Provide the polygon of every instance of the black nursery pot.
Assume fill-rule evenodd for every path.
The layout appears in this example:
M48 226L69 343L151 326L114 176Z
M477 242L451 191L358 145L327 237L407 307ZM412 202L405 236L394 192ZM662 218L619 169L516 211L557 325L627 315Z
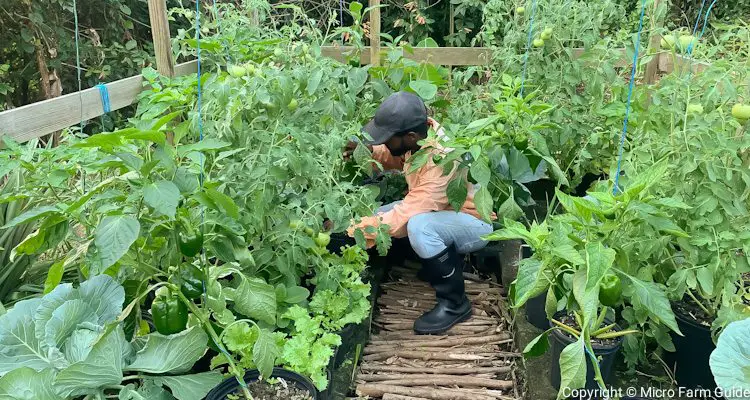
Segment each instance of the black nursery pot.
M710 355L715 348L711 335L710 328L702 325L689 316L682 313L677 307L673 307L679 329L684 336L671 332L671 336L675 347L675 353L668 353L668 363L675 366L675 378L679 386L693 388L715 389L716 385L709 366Z
M315 400L322 400L320 394L311 381L303 376L291 371L281 368L273 368L272 378L283 378L289 384L293 385L297 388L309 392L311 397ZM226 400L228 395L236 393L240 386L236 378L232 377L225 380L209 392L204 400ZM246 383L251 383L257 381L260 375L258 370L251 370L245 374L244 379Z
M550 325L550 321L547 317L545 309L546 299L546 292L528 300L525 305L525 309L527 321L535 327L542 330L548 329Z
M559 360L562 350L567 346L575 341L573 338L568 336L558 329L554 329L549 335L550 345L550 350L552 357L551 381L555 389L560 389L561 379ZM605 383L610 384L614 370L614 366L618 352L622 345L623 340L621 336L614 345L602 346L592 343L595 356L601 357L600 370L603 379ZM597 389L599 386L595 380L593 366L587 353L586 358L587 370L586 389ZM556 326L549 322L548 327L554 327ZM606 324L611 324L611 321L605 321ZM615 327L616 331L620 327Z

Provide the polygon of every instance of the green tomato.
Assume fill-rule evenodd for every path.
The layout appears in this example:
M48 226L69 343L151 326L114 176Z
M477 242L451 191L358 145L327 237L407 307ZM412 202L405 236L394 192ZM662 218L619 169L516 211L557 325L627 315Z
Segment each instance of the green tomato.
M289 228L293 230L296 230L300 228L303 224L301 220L291 220L289 223Z
M664 49L673 49L676 41L675 37L672 35L666 35L662 37L661 42L661 47Z
M305 229L304 230L307 235L312 237L314 233L314 231L313 229L309 227L305 227Z
M732 116L737 119L743 121L750 119L750 105L739 103L732 106Z
M680 47L683 51L687 51L690 46L691 46L692 44L693 50L695 46L697 41L695 37L691 35L682 35L678 38Z
M293 111L297 109L298 105L298 101L296 99L292 99L288 104L288 106L289 110Z
M274 55L276 58L280 58L284 53L282 49L277 47L277 48L274 49Z
M703 106L700 104L690 104L687 106L687 110L688 114L695 114L699 115L703 114L704 110Z
M249 63L248 62L245 66L248 75L256 75L257 71L255 66L253 64Z
M247 69L244 67L236 65L231 65L226 68L232 77L239 78L247 74Z
M546 40L547 40L551 38L554 31L553 30L551 27L548 27L544 29L544 30L540 35L541 39Z
M331 239L330 237L331 236L326 233L320 232L322 233L318 233L317 237L314 240L316 244L320 247L325 247L329 244Z
M525 12L525 7L521 6L520 6L516 8L516 13L520 15L523 15Z
M533 45L535 47L540 48L544 46L545 45L545 41L543 39L539 38L535 39L534 38Z

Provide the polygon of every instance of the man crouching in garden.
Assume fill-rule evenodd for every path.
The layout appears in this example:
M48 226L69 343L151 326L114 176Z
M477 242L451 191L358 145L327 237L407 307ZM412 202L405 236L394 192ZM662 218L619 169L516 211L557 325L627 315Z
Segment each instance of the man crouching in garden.
M479 250L488 244L480 237L493 231L492 225L481 220L473 202L474 187L467 181L469 195L461 210L457 212L450 206L446 190L457 171L456 165L449 174L443 175L443 166L438 166L433 162L432 154L444 154L446 150L439 141L446 136L436 121L428 117L426 106L418 96L407 92L398 92L387 98L379 107L374 118L363 129L373 140L366 142L375 159L386 169L402 170L408 185L408 193L403 200L382 206L375 216L364 217L359 224L349 227L347 234L353 237L356 229L361 228L368 243L368 247L372 246L375 235L363 232L365 227L386 224L390 227L390 236L397 238L408 237L410 243L423 265L421 277L435 289L437 302L434 308L421 316L414 322L414 331L419 334L438 334L471 317L472 306L465 294L463 274L463 254ZM410 173L409 157L421 148L419 142L426 139L424 143L431 153L426 163L420 168ZM350 156L358 143L350 142L345 151L345 157ZM427 138L430 127L436 132L436 137Z

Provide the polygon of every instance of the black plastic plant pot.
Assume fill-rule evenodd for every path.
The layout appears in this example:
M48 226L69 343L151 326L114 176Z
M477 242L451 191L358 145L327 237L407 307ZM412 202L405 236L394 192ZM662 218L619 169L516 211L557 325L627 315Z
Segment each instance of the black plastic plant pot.
M559 390L561 382L561 378L559 362L560 355L564 348L575 341L572 337L564 333L559 329L555 329L549 334L550 346L550 351L552 358L551 381L555 389ZM602 378L606 384L609 384L613 375L615 362L623 341L620 336L615 344L604 346L592 343L595 356L601 359L599 366ZM594 369L590 357L587 353L586 358L587 370L586 389L597 389L599 386L595 379ZM547 327L555 327L551 322ZM606 324L611 324L611 321L605 321ZM620 330L617 326L613 329Z
M702 325L689 316L682 313L678 307L673 307L679 329L684 337L672 332L671 335L676 351L668 354L668 364L675 367L675 379L680 387L694 388L715 389L716 385L709 366L710 355L715 348L711 335L710 328Z
M550 325L550 321L547 317L545 309L546 297L546 292L541 294L528 300L525 305L525 309L527 321L535 327L542 330L548 329Z
M281 368L273 368L272 378L277 378L284 379L288 385L292 385L300 390L307 391L312 399L317 400L323 400L320 394L311 381L305 377L294 372ZM237 394L240 388L239 382L233 377L225 380L209 392L204 400L227 400L228 395ZM258 380L260 374L258 370L251 370L246 373L244 377L245 382L249 384Z

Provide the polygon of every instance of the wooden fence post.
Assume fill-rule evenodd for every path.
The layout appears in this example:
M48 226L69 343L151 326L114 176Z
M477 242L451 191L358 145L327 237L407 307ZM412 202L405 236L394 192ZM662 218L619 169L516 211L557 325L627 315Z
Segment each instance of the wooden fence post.
M647 64L644 78L645 84L651 84L655 83L657 79L660 55L659 52L660 51L661 35L653 32L655 31L663 26L663 22L661 18L659 18L658 11L660 0L654 0L653 9L650 27L651 31L648 54L654 54L653 59Z
M369 13L370 17L370 64L376 66L380 66L380 37L381 29L380 0L369 0L369 7L371 8Z
M169 24L167 15L166 0L148 0L149 13L156 60L156 68L159 73L170 78L174 76L174 63L171 46Z

